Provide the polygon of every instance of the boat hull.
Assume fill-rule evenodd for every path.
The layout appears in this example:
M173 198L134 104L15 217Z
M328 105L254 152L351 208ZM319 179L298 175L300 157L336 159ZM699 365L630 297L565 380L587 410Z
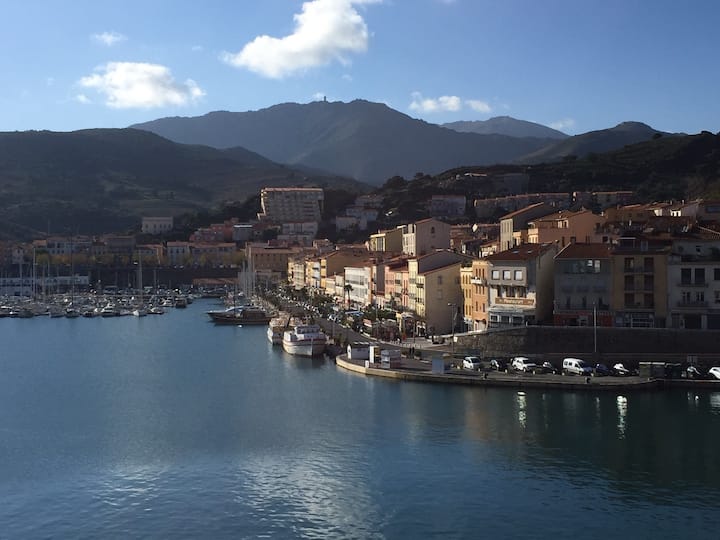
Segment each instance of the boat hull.
M319 356L324 353L326 345L325 341L319 341L319 340L312 343L307 343L299 342L289 343L283 340L283 350L289 354L297 356L312 357Z

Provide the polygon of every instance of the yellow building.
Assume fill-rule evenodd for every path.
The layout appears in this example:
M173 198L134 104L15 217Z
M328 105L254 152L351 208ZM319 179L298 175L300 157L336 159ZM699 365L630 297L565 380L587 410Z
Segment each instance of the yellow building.
M560 249L571 243L579 242L586 243L597 242L601 240L597 233L599 225L604 222L604 217L593 213L589 210L584 209L579 211L573 211L565 210L530 220L527 227L527 242L535 244L550 243L556 242Z
M402 252L403 244L403 227L399 228L384 230L370 236L369 243L369 251L380 252Z

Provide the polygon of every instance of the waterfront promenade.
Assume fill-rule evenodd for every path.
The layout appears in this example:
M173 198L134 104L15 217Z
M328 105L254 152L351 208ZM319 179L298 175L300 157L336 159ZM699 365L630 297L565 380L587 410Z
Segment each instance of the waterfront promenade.
M651 379L635 376L621 378L613 377L589 377L563 376L555 374L522 374L488 371L474 371L455 369L449 369L442 373L433 373L430 361L422 361L403 357L399 366L393 369L387 369L375 364L366 367L365 360L351 360L344 354L336 356L336 365L343 369L368 376L374 376L406 381L469 385L491 387L559 389L577 391L616 391L656 390L664 387L665 380ZM714 381L698 381L712 384ZM720 388L719 383L716 389Z

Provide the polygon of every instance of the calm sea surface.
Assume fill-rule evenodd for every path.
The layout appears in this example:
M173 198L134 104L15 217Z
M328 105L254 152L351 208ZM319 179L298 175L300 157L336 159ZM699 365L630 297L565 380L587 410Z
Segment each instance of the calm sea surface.
M599 396L573 393L487 389L395 382L363 377L339 370L332 362L290 357L268 343L264 327L216 327L206 321L207 302L196 302L186 310L175 310L159 317L101 319L0 319L0 538L125 538L129 537L234 538L710 538L720 538L720 393L673 392Z

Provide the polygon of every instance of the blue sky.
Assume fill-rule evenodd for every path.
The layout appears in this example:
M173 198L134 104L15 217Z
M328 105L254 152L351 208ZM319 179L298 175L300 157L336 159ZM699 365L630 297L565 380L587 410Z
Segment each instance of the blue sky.
M165 116L197 116L213 110L248 111L286 102L309 102L325 96L332 101L370 100L383 103L410 116L435 123L508 115L549 125L571 134L609 127L626 120L643 121L660 130L679 132L720 131L720 114L717 27L720 22L720 1L708 0L685 2L658 0L282 0L71 0L4 0L0 24L0 131L43 129L63 131L95 127L120 127Z

